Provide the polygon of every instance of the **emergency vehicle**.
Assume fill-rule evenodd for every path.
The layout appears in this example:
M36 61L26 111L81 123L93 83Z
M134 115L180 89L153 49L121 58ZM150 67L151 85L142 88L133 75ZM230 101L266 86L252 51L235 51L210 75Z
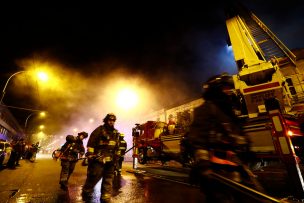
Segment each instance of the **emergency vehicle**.
M304 196L302 166L304 137L301 128L303 122L304 108L303 97L304 93L303 88L303 84L304 58L298 57L285 46L275 35L255 14L238 4L233 6L227 13L226 25L229 37L229 43L232 47L236 64L238 69L238 73L233 75L235 96L238 102L235 106L235 111L239 118L243 120L243 126L244 131L249 137L251 141L251 150L255 155L250 161L251 169L256 171L260 176L272 174L267 172L267 168L274 170L281 167L288 175L286 182L289 182L289 188L295 196L302 200Z
M167 124L166 122L158 121L148 121L142 124L137 124L132 130L134 150L133 157L137 158L140 164L146 164L147 162L152 160L157 161L161 161L162 164L172 160L179 162L184 166L190 166L193 162L191 151L187 144L187 138L185 132L185 127L177 124Z
M260 19L256 15L239 4L228 7L226 14L226 23L229 40L228 45L232 46L235 61L239 72L233 76L235 97L235 104L234 108L235 112L243 122L242 126L245 133L247 134L251 141L250 150L255 154L249 161L250 168L257 174L261 176L269 176L268 169L275 170L279 168L286 172L287 176L286 182L293 196L299 199L304 199L303 161L304 161L304 135L303 131L304 115L304 82L303 78L304 66L304 50L300 50L290 51ZM158 127L166 124L159 124L154 121L150 121L133 129L134 133L135 155L139 157L140 163L145 163L150 154L157 154L158 157L165 153L165 149L170 149L169 145L167 146L166 141L173 142L175 139L179 144L183 137L182 134L171 135L167 138L168 133L163 132L164 127ZM180 157L181 149L174 151L179 153ZM175 148L181 145L175 144Z

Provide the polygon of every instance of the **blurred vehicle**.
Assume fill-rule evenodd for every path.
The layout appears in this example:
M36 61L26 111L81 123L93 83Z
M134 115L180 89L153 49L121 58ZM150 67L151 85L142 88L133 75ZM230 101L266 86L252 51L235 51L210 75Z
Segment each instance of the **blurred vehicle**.
M25 159L27 159L31 161L32 162L34 162L36 159L36 155L41 149L40 145L39 147L39 142L37 142L37 143L29 145L26 146L25 157Z
M168 161L172 160L176 161L180 163L186 167L190 166L193 162L192 150L188 146L188 140L186 132L186 126L178 125L174 126L174 129L170 129L168 124L164 122L158 121L148 121L142 124L138 124L132 129L133 143L135 150L133 150L133 157L136 157L138 159L138 163L145 164L151 160L161 161L162 164L164 164Z
M10 158L12 150L12 148L9 142L5 141L0 141L0 167L6 166Z

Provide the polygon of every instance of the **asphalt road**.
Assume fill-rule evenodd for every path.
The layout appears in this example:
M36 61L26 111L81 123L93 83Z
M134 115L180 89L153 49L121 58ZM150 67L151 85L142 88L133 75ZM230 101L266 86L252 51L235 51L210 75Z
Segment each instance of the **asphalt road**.
M20 160L21 165L15 169L4 169L0 171L0 203L25 203L32 202L30 203L79 202L84 202L81 196L81 192L86 176L86 166L82 166L80 161L77 164L75 170L70 179L68 191L61 190L58 183L61 168L60 161L55 161L51 159L51 155L38 155L36 162L32 163L26 160ZM203 196L198 188L193 187L189 185L164 179L157 178L138 173L133 173L132 162L124 162L122 175L120 179L117 178L112 197L112 202L116 203L151 203L170 202L179 203L183 202L192 203L203 202ZM95 187L94 199L91 201L99 203L101 180ZM180 173L173 172L169 175L172 177L176 176L186 178Z

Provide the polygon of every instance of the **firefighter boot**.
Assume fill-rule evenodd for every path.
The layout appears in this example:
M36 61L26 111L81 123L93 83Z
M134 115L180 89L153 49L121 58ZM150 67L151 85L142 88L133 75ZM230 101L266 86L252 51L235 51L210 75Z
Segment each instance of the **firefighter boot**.
M86 202L90 202L93 198L93 194L89 192L82 191L82 195L81 193L82 197L82 200Z

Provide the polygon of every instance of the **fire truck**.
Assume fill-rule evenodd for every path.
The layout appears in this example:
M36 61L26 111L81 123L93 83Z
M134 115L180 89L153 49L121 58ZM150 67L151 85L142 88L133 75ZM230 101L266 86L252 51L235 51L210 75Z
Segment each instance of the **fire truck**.
M139 164L145 164L150 161L160 161L163 165L167 162L172 160L176 161L180 163L186 167L190 166L193 162L192 154L188 142L186 134L186 125L181 125L178 123L168 123L160 121L148 121L141 124L137 124L132 130L134 150L133 157L137 157Z
M304 58L303 50L297 50L298 57L284 45L266 25L252 12L248 10L238 3L228 8L226 12L226 22L228 37L229 38L228 45L232 46L235 61L238 69L237 74L233 75L235 97L237 101L234 109L236 114L243 122L242 126L243 130L250 139L251 143L250 149L254 155L249 161L249 165L252 170L261 177L270 178L274 177L272 172L277 169L281 169L280 174L287 174L285 178L286 182L293 196L299 199L304 199L303 161L304 161L304 135L303 131L304 115L304 90L303 86ZM156 158L165 155L167 150L174 152L180 156L185 151L186 157L191 155L190 151L182 150L181 141L184 139L183 134L170 134L165 131L164 123L161 124L154 121L148 121L146 124L138 125L133 129L133 136L136 147L135 153L138 157L140 163L145 163L152 154L156 154ZM168 143L173 143L173 141L179 143L174 145L175 149Z
M228 44L232 46L235 61L239 72L233 76L235 88L235 95L238 99L238 105L236 105L235 112L243 122L243 130L247 134L251 141L251 150L256 155L250 161L251 169L261 176L267 176L279 168L287 173L286 182L289 182L289 188L296 198L303 199L304 195L303 172L302 167L304 159L304 148L303 117L304 113L303 86L303 74L304 68L303 58L298 57L286 47L264 23L252 12L239 4L232 7L226 11L227 16L226 23L229 40Z

